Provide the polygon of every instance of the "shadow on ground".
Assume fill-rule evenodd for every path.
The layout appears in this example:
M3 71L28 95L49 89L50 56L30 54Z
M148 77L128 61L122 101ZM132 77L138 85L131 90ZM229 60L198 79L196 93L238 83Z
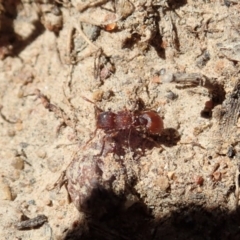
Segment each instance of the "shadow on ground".
M45 31L44 27L40 21L41 20L36 20L32 22L33 28L34 29L30 35L24 39L21 36L14 32L14 21L16 21L18 13L18 7L19 9L23 6L20 0L10 0L8 1L3 1L3 7L4 11L0 15L0 21L1 25L0 34L0 58L4 59L7 56L17 56L36 39Z
M220 208L210 209L205 209L201 206L193 204L186 206L175 206L175 210L167 217L160 218L157 220L152 217L151 212L143 202L137 202L128 208L124 208L125 196L117 196L110 191L97 187L93 192L91 196L87 199L84 211L86 214L86 220L84 223L74 222L66 234L64 240L118 240L145 240L149 239L153 240L162 239L166 239L170 240L175 239L213 240L226 239L240 239L240 208L231 213Z

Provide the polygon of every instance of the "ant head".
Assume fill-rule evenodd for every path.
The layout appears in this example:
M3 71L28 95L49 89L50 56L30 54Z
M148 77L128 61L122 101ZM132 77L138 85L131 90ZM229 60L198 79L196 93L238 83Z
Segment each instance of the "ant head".
M108 112L101 112L101 113L97 115L97 128L98 128L105 130L113 130L115 127L115 122L116 114L110 111L106 111Z

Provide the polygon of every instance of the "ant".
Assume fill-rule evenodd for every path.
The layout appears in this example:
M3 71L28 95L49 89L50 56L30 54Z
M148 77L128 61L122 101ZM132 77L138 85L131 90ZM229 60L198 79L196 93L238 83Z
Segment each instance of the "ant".
M152 110L147 110L144 103L142 99L138 99L135 104L139 107L135 106L135 110L131 111L126 109L113 113L111 110L105 111L101 109L93 102L85 97L81 97L85 100L95 105L96 128L94 132L93 137L86 143L88 143L95 137L96 133L101 128L106 134L103 140L103 144L102 149L99 155L102 155L104 148L105 143L105 139L112 139L115 135L116 137L115 143L118 142L122 145L128 136L128 146L132 145L132 148L136 148L135 146L141 144L144 135L149 137L147 139L153 142L155 141L150 136L160 136L164 128L163 120L156 111ZM134 143L129 140L131 136L136 143L138 137L138 144ZM139 134L141 136L139 139Z
M124 146L130 148L134 150L144 150L146 147L151 148L157 145L153 138L162 134L164 127L163 121L156 111L152 110L146 109L143 100L141 99L136 100L133 110L126 109L116 112L110 111L112 110L105 111L101 109L93 102L85 97L82 96L83 99L93 104L95 108L96 128L92 136L86 143L84 149L87 147L88 143L92 141L96 135L97 131L100 129L104 130L105 136L101 140L102 144L100 153L96 155L99 156L105 155L110 152L115 152L119 157L125 154ZM74 121L70 119L64 111L60 108L51 103L50 100L37 89L34 94L41 99L42 103L46 109L55 113L58 117L63 118L63 122L61 125L66 125L75 130L75 125Z

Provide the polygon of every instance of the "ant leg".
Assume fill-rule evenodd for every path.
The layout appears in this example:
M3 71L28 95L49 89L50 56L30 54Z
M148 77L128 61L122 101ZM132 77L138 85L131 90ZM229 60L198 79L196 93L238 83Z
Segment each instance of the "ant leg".
M90 142L96 137L96 135L98 128L96 128L94 132L92 137L87 141L83 147L84 150Z
M106 135L102 138L102 147L100 153L96 156L103 156L101 155L107 156L105 155L111 152L115 152L116 151L115 147L115 143L116 143L113 138L117 133L116 131ZM113 146L110 144L114 144Z
M155 140L151 137L147 135L143 136L143 138L149 142L151 142L154 146L155 147L164 149L161 144L160 144ZM143 143L143 147L145 150L146 147L146 143L148 142L144 141Z
M68 168L76 156L78 152L79 151L76 151L72 154L70 163L68 164L65 170L63 170L61 174L57 180L53 185L54 186L47 186L47 190L50 191L57 188L57 193L61 190L62 186L67 184L68 180L66 176L66 172Z
M101 150L99 154L97 154L98 157L102 156L104 151L106 139L106 136L104 136L102 140L103 142Z
M115 153L117 152L116 147L117 144L113 137L117 135L118 133L118 131L112 131L107 133L105 133L107 134L103 136L101 140L101 142L102 144L100 153L95 156L101 157L99 156L105 156L109 153Z
M53 185L54 186L47 186L47 190L50 191L51 191L56 188L57 188L57 192L58 194L63 185L65 185L67 182L66 174L66 170L62 171L62 172L58 179Z
M130 156L130 157L133 162L133 154L135 153L132 154L130 143L131 131L132 133L131 129L132 131L131 127L129 130L128 139L128 149Z
M48 111L53 112L58 117L56 118L61 118L65 124L74 130L75 130L76 126L75 122L70 118L68 116L61 108L51 103L50 99L48 97L41 93L42 92L38 89L36 89L34 95L35 95L41 100L42 104Z

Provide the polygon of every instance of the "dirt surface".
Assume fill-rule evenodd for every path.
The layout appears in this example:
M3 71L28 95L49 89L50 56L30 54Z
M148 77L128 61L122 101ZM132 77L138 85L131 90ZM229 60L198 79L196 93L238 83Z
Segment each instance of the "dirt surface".
M0 103L1 107L0 128L0 239L236 239L240 239L239 190L239 142L240 124L238 120L240 107L239 66L240 56L239 49L240 4L236 1L197 1L151 0L85 1L81 0L47 1L23 1L12 0L0 2ZM141 97L147 109L157 111L164 121L164 129L160 136L151 136L135 129L115 131L111 136L100 129L93 138L96 127L94 105L83 97L90 99L103 111L119 112L124 109L134 110L134 102ZM62 174L67 168L66 175Z

